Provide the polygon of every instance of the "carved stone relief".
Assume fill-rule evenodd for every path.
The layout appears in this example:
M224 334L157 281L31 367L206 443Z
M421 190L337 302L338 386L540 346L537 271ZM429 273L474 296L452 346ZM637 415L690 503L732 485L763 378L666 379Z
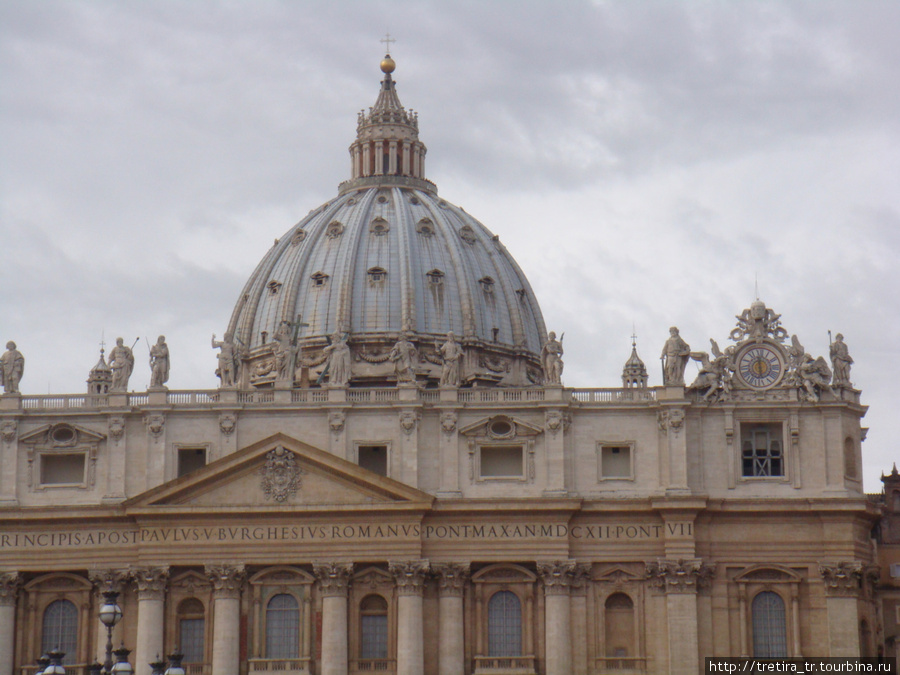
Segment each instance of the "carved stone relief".
M685 416L684 410L680 409L671 409L669 410L661 410L658 414L658 421L659 427L665 434L671 429L676 434L682 429Z
M347 592L349 581L353 566L352 563L313 563L313 570L320 584L320 590L324 596L345 596Z
M0 574L0 606L15 606L17 594L22 580L18 572L6 572Z
M863 578L863 565L859 562L840 561L835 563L820 563L819 568L825 588L826 594L830 596L855 596L860 592Z
M124 434L125 428L125 421L123 416L113 416L109 418L108 428L110 437L114 439L116 442L120 441Z
M417 425L419 417L418 413L414 411L401 411L399 414L399 423L402 430L407 435L411 434Z
M219 416L219 427L222 434L229 436L233 433L236 427L236 415L229 413L224 413Z
M576 564L575 560L563 560L565 561L543 562L537 562L537 571L544 584L545 594L550 595L563 595L568 594L574 578L576 568Z
M441 595L449 595L462 596L469 576L469 563L439 563L432 565L432 571L438 577L439 589Z
M304 470L296 463L296 456L292 451L280 446L266 454L266 463L257 471L261 477L261 487L267 499L272 499L280 504L295 495L301 484L301 476Z
M149 599L158 600L164 600L166 587L169 577L169 566L160 566L158 567L134 567L129 570L129 575L137 588L139 600Z
M1 423L0 426L0 438L7 443L11 443L15 440L17 432L17 423L14 421L8 420Z
M457 425L457 414L454 412L445 412L441 414L441 427L443 432L449 436L453 433Z
M165 416L158 414L147 415L145 419L145 424L149 432L154 438L158 438L163 432L165 425Z
M243 564L236 565L205 565L205 572L216 596L223 597L236 598L240 596L241 587L246 576L246 570Z
M394 577L397 589L400 595L420 595L423 589L426 576L429 571L429 564L427 560L413 560L415 561L393 562L389 562L389 571Z
M331 431L338 435L344 430L345 416L344 412L333 412L329 414L329 424Z
M646 563L645 577L652 587L668 593L692 593L708 587L714 574L714 568L703 563L700 558L687 560L681 559L676 560L660 559L655 562Z

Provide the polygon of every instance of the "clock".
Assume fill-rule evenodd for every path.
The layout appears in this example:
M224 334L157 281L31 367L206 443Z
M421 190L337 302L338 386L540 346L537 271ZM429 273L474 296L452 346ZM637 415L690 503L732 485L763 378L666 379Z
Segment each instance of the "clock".
M737 359L737 372L742 382L754 389L766 389L772 387L782 378L785 368L784 359L779 351L766 343L752 345L741 352Z

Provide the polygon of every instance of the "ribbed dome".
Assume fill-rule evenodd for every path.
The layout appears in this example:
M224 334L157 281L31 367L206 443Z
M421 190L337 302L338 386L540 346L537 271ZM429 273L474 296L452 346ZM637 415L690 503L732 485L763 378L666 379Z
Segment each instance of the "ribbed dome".
M465 351L463 382L522 384L540 380L539 357L545 329L539 306L524 274L495 235L461 209L439 198L433 184L423 178L425 148L418 139L417 118L400 106L390 73L386 73L376 106L360 116L357 139L352 146L353 176L341 186L339 197L314 210L276 242L251 275L236 306L227 332L257 360L263 358L282 322L300 322L294 331L303 349L299 362L315 368L325 359L319 356L328 336L344 332L354 354L353 379L357 382L390 382L392 370L385 354L404 331L420 351L419 379L436 377L440 369L435 345L453 331Z

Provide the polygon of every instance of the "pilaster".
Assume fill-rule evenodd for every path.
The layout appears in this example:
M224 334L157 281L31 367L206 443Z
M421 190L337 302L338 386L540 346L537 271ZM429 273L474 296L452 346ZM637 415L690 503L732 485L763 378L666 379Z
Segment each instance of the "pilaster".
M559 496L567 494L566 490L565 461L565 432L569 425L569 418L565 411L557 409L545 410L545 430L546 464L547 476L544 494L550 496Z
M106 488L106 493L102 499L103 503L117 503L125 500L125 479L126 465L127 427L125 417L120 414L113 414L107 419L109 450L106 454L105 461L107 475Z
M0 421L0 505L11 506L17 505L18 450L17 436L18 432L18 422L16 417L3 417Z
M826 656L837 657L856 657L860 656L858 602L862 588L864 570L862 563L855 561L840 561L829 563L820 563L819 570L822 578L826 599L826 609L828 624L828 640L829 652Z
M457 498L462 496L460 489L460 482L458 416L456 410L445 410L440 413L440 444L441 488L437 496L444 498ZM452 392L455 398L457 390L453 388L443 388L439 391L443 401L445 393Z

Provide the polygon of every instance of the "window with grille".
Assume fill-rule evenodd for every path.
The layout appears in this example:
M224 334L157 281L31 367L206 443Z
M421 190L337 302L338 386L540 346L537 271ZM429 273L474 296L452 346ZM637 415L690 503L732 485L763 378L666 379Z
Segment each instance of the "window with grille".
M388 606L385 599L377 595L370 595L363 599L360 605L360 659L386 659L388 655Z
M58 649L66 654L62 663L68 665L76 663L78 639L77 631L78 621L78 610L74 603L64 599L60 599L49 604L44 612L42 626L42 644L41 651L45 654L52 650Z
M786 615L784 601L776 592L764 591L755 596L751 605L753 633L754 656L761 657L787 657Z
M783 435L782 425L778 423L772 424L762 424L742 426L742 477L779 477L784 476Z
M198 599L190 598L183 601L178 607L178 621L179 645L184 656L184 663L203 663L205 659L205 612L202 604Z
M273 596L268 603L266 613L266 657L270 659L293 659L299 657L300 611L298 601L293 595L284 593Z
M519 598L512 591L499 591L492 596L488 604L488 656L498 657L522 656L522 619L521 604Z

